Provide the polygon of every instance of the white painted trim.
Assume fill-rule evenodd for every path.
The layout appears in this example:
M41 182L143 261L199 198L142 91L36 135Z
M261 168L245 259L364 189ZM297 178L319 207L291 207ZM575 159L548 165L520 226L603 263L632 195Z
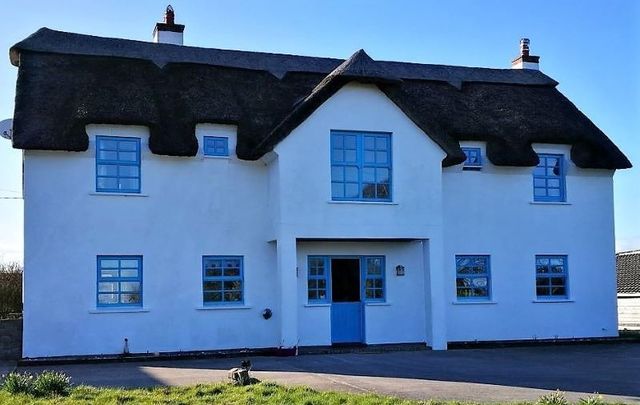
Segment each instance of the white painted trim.
M479 301L453 301L452 304L455 305L493 305L497 304L497 302L492 300L488 301L483 301L477 300Z
M534 205L566 205L564 206L572 205L572 203L568 202L563 202L543 201L530 201L529 204Z
M319 307L329 307L332 305L329 303L319 303L315 304L304 304L304 307L310 308Z
M253 307L249 305L223 305L215 306L217 305L212 305L210 306L200 306L195 308L195 309L200 311L215 310L239 310L250 309Z
M149 195L147 194L135 193L126 193L106 192L90 192L89 195L94 196L108 196L129 197L149 197Z
M143 313L150 312L149 308L144 307L142 308L113 308L95 309L89 310L89 314L103 314L126 313Z
M347 204L368 205L398 205L398 203L391 201L392 202L378 201L338 201L330 200L326 203L333 204Z
M576 300L568 299L536 299L531 301L533 302L531 303L574 303L575 301Z

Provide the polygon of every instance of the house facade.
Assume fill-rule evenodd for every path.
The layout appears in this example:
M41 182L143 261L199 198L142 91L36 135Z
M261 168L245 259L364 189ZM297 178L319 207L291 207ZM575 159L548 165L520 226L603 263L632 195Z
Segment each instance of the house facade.
M579 338L617 336L616 291L612 186L614 171L631 165L613 143L555 88L557 83L541 72L525 41L514 69L488 69L373 61L362 49L346 60L182 47L182 30L169 11L167 19L156 27L155 43L87 36L42 29L10 49L12 63L19 67L12 145L24 151L25 245L23 358L123 353L125 341L131 353L145 353L366 344L418 343L440 350L452 342ZM168 44L157 31L170 30Z

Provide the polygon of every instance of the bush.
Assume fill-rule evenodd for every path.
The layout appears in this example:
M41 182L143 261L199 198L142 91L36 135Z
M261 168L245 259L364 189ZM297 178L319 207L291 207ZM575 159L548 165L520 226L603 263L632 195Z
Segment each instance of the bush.
M2 388L11 394L29 394L33 393L33 387L34 383L32 374L27 373L12 372L7 375L3 377Z
M563 392L558 390L546 395L541 396L536 403L538 405L569 405L569 403L565 396Z
M22 312L22 279L23 267L18 263L0 263L0 319L8 316L9 314Z
M579 403L581 405L602 405L606 404L606 403L601 395L595 394L594 395L584 398L580 398Z
M36 396L65 396L69 394L71 387L71 382L70 377L61 372L51 371L44 371L36 377L33 383L33 391Z

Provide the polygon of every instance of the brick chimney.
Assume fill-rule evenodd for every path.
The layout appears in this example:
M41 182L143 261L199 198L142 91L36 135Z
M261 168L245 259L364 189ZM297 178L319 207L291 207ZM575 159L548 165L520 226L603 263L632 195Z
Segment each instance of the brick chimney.
M528 38L522 38L520 41L520 56L512 61L512 69L528 69L539 70L539 56L534 56L530 55L530 51L529 47L530 41Z
M168 5L166 9L163 22L156 23L153 33L153 42L158 43L165 43L179 45L183 45L183 33L185 26L180 24L175 24L175 14L171 5Z

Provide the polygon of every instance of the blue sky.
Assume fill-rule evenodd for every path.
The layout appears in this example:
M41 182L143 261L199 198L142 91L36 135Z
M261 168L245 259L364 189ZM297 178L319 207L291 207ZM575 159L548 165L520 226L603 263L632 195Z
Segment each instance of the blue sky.
M234 1L228 0L206 1L172 1L178 23L186 24L185 45L287 53L345 58L362 47L373 59L506 68L517 54L519 37L530 37L532 54L541 56L541 70L560 82L559 89L602 129L627 155L637 167L615 173L616 242L618 251L640 247L640 55L640 2L635 0L581 1L455 1ZM2 0L3 21L0 27L0 47L5 53L4 63L0 63L0 119L12 117L16 70L8 61L8 47L43 26L68 31L149 41L155 22L161 19L167 1L30 1ZM0 260L22 259L22 204L20 200L0 199ZM19 197L21 188L21 153L10 148L10 142L0 139L0 197Z

